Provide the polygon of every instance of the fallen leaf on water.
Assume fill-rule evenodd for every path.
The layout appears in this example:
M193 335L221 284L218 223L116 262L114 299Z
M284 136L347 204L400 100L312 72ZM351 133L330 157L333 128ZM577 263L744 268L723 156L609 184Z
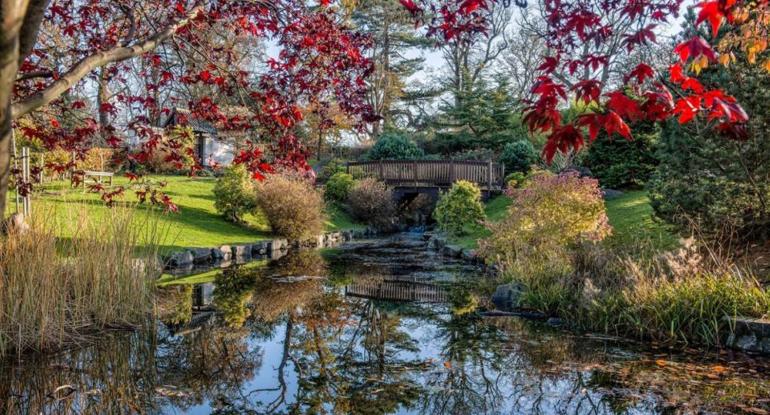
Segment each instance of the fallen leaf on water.
M728 369L725 367L720 365L716 365L711 368L713 373L720 374L725 373Z

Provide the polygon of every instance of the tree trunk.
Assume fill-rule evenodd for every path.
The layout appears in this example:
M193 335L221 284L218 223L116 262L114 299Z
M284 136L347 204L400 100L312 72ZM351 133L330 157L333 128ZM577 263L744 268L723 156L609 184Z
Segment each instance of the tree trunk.
M19 63L20 43L19 36L26 8L26 2L7 0L0 0L0 219L5 217L6 202L10 176L11 148L12 125L11 102L13 86L18 70Z

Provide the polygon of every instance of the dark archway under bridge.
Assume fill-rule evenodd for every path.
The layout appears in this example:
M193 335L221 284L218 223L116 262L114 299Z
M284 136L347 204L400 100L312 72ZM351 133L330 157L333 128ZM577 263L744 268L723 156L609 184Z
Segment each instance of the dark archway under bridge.
M461 180L472 182L479 186L485 199L493 195L501 192L504 186L505 170L503 165L489 161L445 160L376 160L372 161L352 162L347 164L347 172L357 176L373 177L385 183L394 188L394 198L398 201L415 197L420 194L425 194L436 200L441 192L449 188L454 183Z

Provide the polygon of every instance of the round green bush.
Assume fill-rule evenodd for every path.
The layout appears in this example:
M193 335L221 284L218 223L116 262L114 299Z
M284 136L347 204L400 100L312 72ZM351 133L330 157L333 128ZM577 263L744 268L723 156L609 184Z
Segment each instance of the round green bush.
M519 172L526 173L530 171L532 165L538 161L539 156L533 145L529 141L523 140L519 140L517 141L506 144L500 156L500 162L504 165L507 172Z
M241 164L234 164L224 169L221 177L219 177L213 190L216 210L228 220L234 222L241 222L244 214L256 212L257 207L254 182L250 176L245 166Z
M397 160L418 159L424 157L424 152L417 144L410 140L405 136L399 133L385 133L380 137L375 145L368 152L366 158L370 160Z
M338 172L331 176L326 183L324 194L326 200L333 201L342 202L346 200L355 183L355 181L352 175L342 172Z
M483 206L481 202L481 192L478 186L472 182L464 181L458 181L451 187L449 191L443 194L438 202L434 213L434 217L440 229L455 235L460 235L464 234L466 225L478 226L485 219L485 215Z

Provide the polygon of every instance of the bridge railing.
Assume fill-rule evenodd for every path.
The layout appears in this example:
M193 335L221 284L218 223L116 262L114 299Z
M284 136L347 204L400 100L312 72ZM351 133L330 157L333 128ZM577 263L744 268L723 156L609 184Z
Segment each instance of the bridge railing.
M498 190L503 188L505 175L504 166L498 163L479 161L440 160L379 160L375 161L353 162L347 163L347 173L356 174L374 177L391 185L421 187L425 186L438 187L450 187L455 181L464 180L474 182L482 188L488 190Z

